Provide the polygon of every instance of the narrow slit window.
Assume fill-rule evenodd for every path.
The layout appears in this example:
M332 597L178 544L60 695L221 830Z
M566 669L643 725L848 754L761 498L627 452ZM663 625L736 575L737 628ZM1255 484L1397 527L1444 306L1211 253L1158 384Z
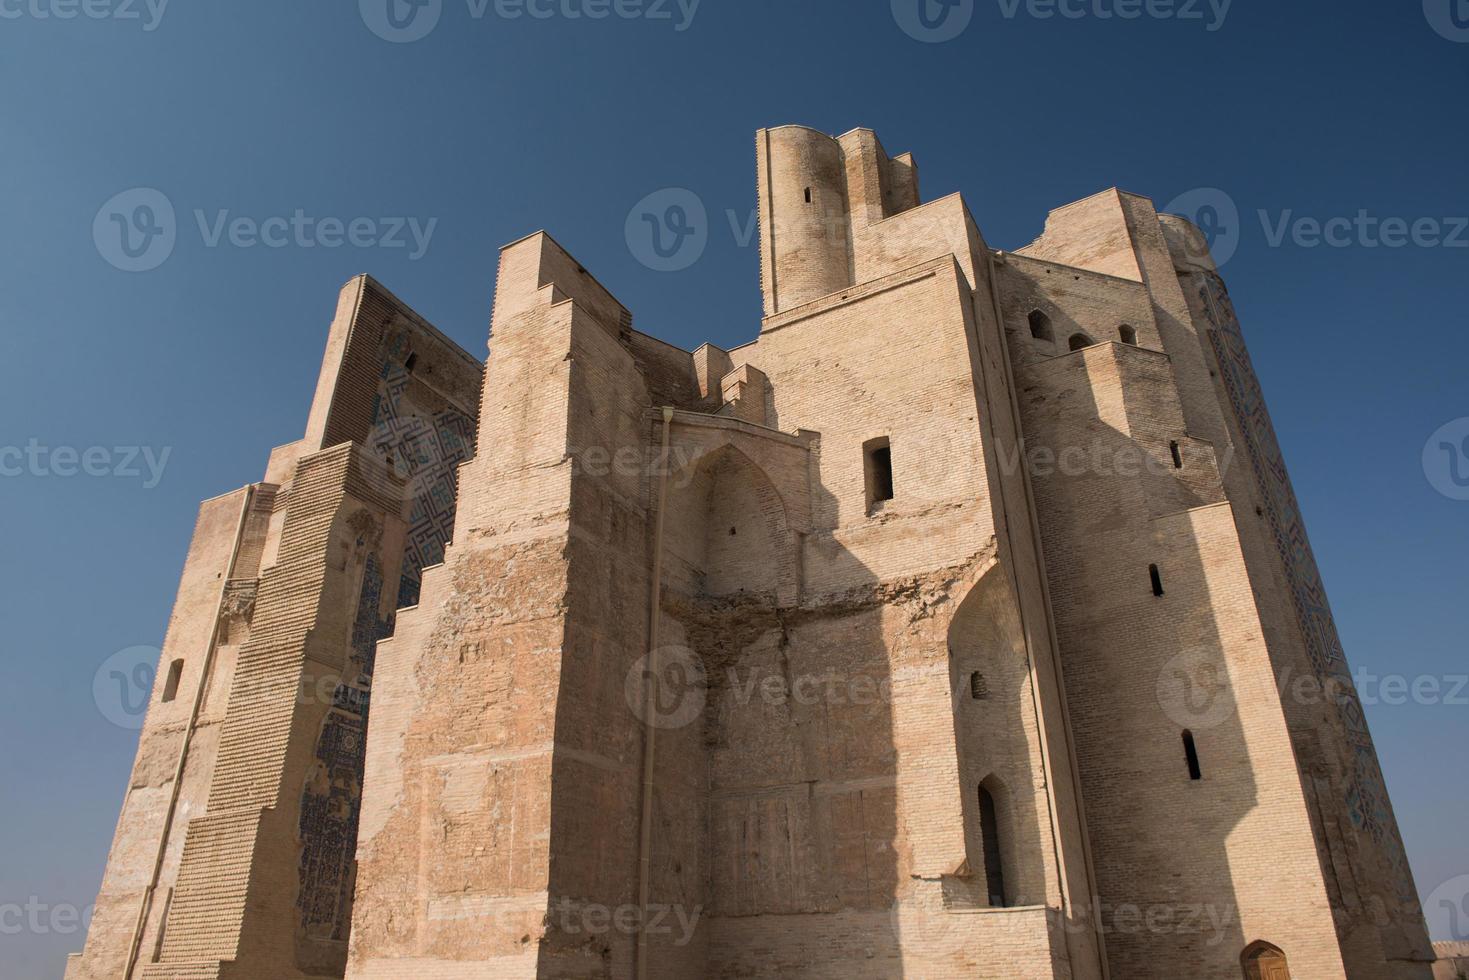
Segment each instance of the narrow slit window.
M176 659L170 665L162 695L162 702L171 702L176 698L181 679L184 663L183 659Z
M1183 469L1183 462L1180 446L1177 441L1173 441L1169 444L1175 469Z
M1153 593L1156 597L1161 597L1165 595L1160 570L1158 565L1154 564L1149 566L1149 571Z
M894 497L894 481L890 442L886 437L869 441L864 447L868 505L870 510Z
M1125 344L1135 346L1137 345L1137 332L1131 325L1123 324L1119 328L1119 334L1121 341Z
M982 784L978 789L981 824L981 831L986 883L990 907L1001 908L1009 906L1003 870L1003 851L1000 836L1000 823L998 810L993 794Z
M1182 737L1186 760L1191 781L1199 781L1203 778L1200 761L1194 736L1191 731L1185 731Z
M812 189L806 186L804 194L805 198L805 202L809 204L812 203Z

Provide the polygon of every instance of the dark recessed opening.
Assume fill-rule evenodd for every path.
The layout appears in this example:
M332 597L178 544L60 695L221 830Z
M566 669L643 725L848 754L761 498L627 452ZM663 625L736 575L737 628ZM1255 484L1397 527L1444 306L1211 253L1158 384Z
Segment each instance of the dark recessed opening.
M894 482L890 444L888 438L880 438L869 441L864 446L867 498L869 510L876 505L894 499Z
M1198 781L1202 779L1201 766L1194 737L1191 731L1185 731L1182 736L1186 759L1191 780Z
M806 203L812 203L812 191L810 187L806 187L804 194Z
M405 370L410 373L414 372L417 362L417 353L411 353L405 362Z
M1054 340L1054 335L1050 320L1043 312L1036 310L1030 313L1028 319L1031 334L1034 339L1050 342Z
M1181 469L1183 465L1180 446L1176 440L1170 443L1171 453L1174 465L1176 469Z
M1121 340L1124 344L1133 345L1137 345L1137 334L1135 329L1131 325L1123 324L1119 328L1119 335Z
M184 662L181 658L171 662L162 695L162 702L171 702L176 698L181 679Z
M1159 568L1157 565L1149 565L1149 572L1154 596L1160 597L1165 595L1164 591Z
M990 692L987 681L983 674L979 672L972 672L970 680L970 691L972 699L977 700L988 700L990 696Z
M983 855L984 859L986 884L990 906L997 908L1008 907L1008 902L1003 871L1003 862L998 810L993 796L985 786L981 785L978 789Z

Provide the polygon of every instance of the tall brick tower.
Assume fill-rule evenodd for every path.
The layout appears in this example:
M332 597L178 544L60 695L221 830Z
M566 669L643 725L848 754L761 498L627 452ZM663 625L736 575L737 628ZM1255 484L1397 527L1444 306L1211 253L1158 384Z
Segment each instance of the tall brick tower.
M438 562L453 531L456 469L472 449L482 366L370 278L361 275L342 288L304 438L272 451L264 481L203 503L162 653L156 683L85 950L69 963L66 980L341 977L351 914L355 842L375 644L391 630L398 607L416 604L423 569Z
M634 329L631 313L545 232L502 250L474 457L459 470L452 544L422 573L390 630L354 610L329 637L362 620L375 640L353 887L302 891L309 854L347 854L285 789L335 786L336 767L310 760L323 719L299 707L294 727L231 718L274 718L241 691L247 662L295 679L299 660L250 660L263 606L241 651L205 814L189 822L166 931L143 929L141 977L342 977L342 915L350 910L349 980L512 978L868 977L1111 980L1428 980L1432 954L1386 791L1236 316L1198 229L1116 189L1054 211L1040 240L1016 254L991 250L958 194L922 204L912 156L890 156L868 129L836 137L789 125L757 135L764 317L752 343L684 352ZM345 538L311 545L326 571L367 565ZM116 882L138 818L125 809L104 895L131 894ZM265 754L248 772L225 749L249 744ZM97 925L87 958L125 931ZM364 573L353 571L336 591L356 596Z

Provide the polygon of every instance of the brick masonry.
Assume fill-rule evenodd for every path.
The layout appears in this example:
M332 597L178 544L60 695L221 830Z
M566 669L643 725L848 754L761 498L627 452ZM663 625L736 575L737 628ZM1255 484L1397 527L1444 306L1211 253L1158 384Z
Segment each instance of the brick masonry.
M273 453L266 482L204 504L163 658L186 658L180 698L151 711L89 940L67 977L188 978L758 977L1249 978L1281 957L1305 980L1428 980L1433 956L1369 734L1353 696L1302 704L1281 681L1342 678L1346 666L1236 315L1195 228L1115 189L1052 212L1043 237L1017 254L991 250L958 194L922 204L913 157L888 155L875 134L776 127L756 137L764 312L757 339L737 349L684 352L634 330L632 314L545 232L502 249L487 366L481 367L367 278L344 290L305 439ZM328 696L297 698L303 683L323 675Z

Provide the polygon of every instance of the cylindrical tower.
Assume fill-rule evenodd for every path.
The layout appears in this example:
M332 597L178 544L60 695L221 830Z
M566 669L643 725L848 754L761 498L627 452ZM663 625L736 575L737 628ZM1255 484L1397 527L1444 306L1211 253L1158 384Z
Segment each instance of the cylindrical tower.
M842 150L838 142L829 136L803 126L787 126L761 131L758 136L760 223L765 314L769 316L852 285L849 207Z

